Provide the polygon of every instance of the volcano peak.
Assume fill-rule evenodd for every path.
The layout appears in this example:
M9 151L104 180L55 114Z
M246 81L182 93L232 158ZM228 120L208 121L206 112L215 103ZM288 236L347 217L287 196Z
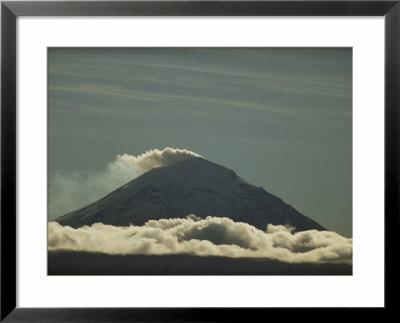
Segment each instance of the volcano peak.
M303 215L277 197L267 192L263 189L250 184L240 178L233 170L209 161L201 157L193 157L168 166L154 168L122 186L96 202L56 219L60 224L75 227L92 224L98 222L120 226L133 225L141 225L150 220L155 220L163 218L182 218L192 214L202 218L209 216L227 217L237 222L245 222L265 231L268 224L293 226L297 231L314 229L325 230L322 226Z

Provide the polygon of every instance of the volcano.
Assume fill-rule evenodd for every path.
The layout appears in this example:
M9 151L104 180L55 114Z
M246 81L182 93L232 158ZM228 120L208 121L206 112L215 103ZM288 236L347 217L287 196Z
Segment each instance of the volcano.
M202 218L209 216L229 218L236 222L245 222L264 231L268 224L279 225L291 225L295 231L315 230L326 230L320 224L305 216L280 199L261 188L248 183L242 179L232 170L209 161L201 157L194 157L169 166L154 168L129 182L97 201L82 208L64 215L55 220L62 225L75 228L100 222L116 226L141 225L150 220L173 218L182 218L192 215Z

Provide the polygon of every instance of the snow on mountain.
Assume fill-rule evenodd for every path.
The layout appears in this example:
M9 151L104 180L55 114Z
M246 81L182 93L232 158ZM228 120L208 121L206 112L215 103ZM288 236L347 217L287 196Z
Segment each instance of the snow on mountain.
M293 226L297 232L314 229L325 230L321 225L300 213L277 197L267 192L263 189L250 184L238 177L234 171L206 160L200 157L194 157L169 166L155 168L134 179L96 202L75 211L69 213L55 220L62 225L68 225L74 228L99 222L117 226L142 225L149 220L167 218L182 218L192 214L202 218L208 216L227 217L236 222L244 222L252 225L260 229L265 230L268 224Z

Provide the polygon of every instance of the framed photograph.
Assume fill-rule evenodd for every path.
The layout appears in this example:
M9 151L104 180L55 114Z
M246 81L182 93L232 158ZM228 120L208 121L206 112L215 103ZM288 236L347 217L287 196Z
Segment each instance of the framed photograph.
M298 315L300 308L360 308L391 309L395 305L389 291L398 285L393 262L399 225L398 193L399 23L400 4L396 1L138 1L44 2L4 1L1 6L2 41L1 156L1 321L11 322L36 320L61 322L96 321L235 321L240 315L259 315L290 308L290 315Z

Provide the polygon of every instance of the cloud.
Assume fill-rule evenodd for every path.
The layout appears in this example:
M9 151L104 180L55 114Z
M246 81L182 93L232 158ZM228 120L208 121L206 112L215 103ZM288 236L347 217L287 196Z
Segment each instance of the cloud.
M114 161L108 164L104 170L99 172L90 171L82 172L57 172L51 175L49 182L49 219L53 219L84 206L97 200L143 173L157 167L167 166L194 157L201 157L200 155L185 149L176 149L167 147L162 150L154 149L146 152L138 156L134 156L127 154L117 155Z
M193 215L184 218L150 220L142 226L134 226L120 227L98 223L88 226L84 226L76 229L53 222L48 223L48 251L65 250L96 252L115 255L131 255L135 254L146 255L186 254L200 256L220 256L236 258L244 257L259 258L266 258L291 263L352 263L352 239L343 237L334 232L313 230L294 233L289 227L269 225L266 232L245 223L235 222L228 218L208 217L202 220Z
M157 149L147 151L143 154L136 157L127 155L125 154L118 157L130 159L136 166L137 170L143 173L148 171L154 168L159 167L168 166L191 158L198 157L203 157L193 152L185 149L175 149L167 147L161 151Z

